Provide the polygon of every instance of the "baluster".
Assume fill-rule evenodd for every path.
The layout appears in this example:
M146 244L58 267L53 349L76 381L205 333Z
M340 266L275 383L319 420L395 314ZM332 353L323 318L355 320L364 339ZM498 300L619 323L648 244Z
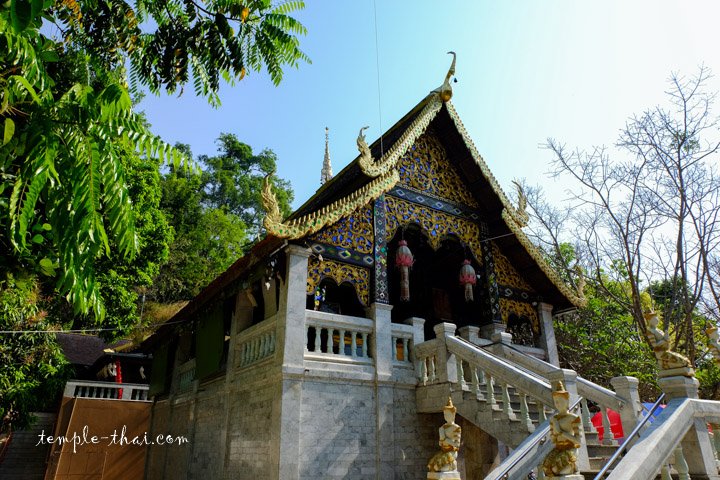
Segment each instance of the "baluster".
M397 337L392 336L392 359L393 361L397 361L398 360L397 355Z
M310 330L311 326L308 324L306 324L306 341L305 352L309 352L310 336Z
M607 407L602 407L602 411L603 435L603 444L613 444L615 439L611 429L611 426L607 412Z
M521 392L520 395L521 419L524 425L528 430L532 424L529 414L527 402L527 398L526 394Z
M460 357L456 356L457 373L458 381L457 379L457 384L458 388L462 390L465 386L466 388L466 383L464 377L463 365L463 361Z
M256 338L252 340L252 348L253 354L251 360L253 362L254 362L258 359L259 355L260 345L260 338L256 337Z
M409 339L408 338L404 338L402 339L403 347L403 360L404 362L408 362L410 361L409 354L408 343Z
M480 395L480 391L479 388L477 370L472 364L469 364L469 366L471 374L471 390L475 395L477 399Z
M357 355L357 332L352 330L351 335L351 357L356 357Z
M433 382L437 379L436 368L436 364L435 355L432 355L428 358L430 358L430 364L429 362L430 368L430 381Z
M267 358L269 356L270 352L270 334L269 332L264 335L265 339L265 347L263 353L263 358Z
M713 432L712 437L715 453L716 463L720 469L720 424L709 424Z
M345 355L345 330L340 330L338 353L340 355Z
M503 382L501 383L502 403L503 403L502 408L503 413L510 418L513 413L511 407L507 383Z
M669 464L665 464L661 469L661 480L672 480L672 477L671 477Z
M274 354L275 350L276 333L274 329L270 334L270 353L271 355Z
M362 333L362 358L368 358L368 356L367 345L368 333Z
M487 380L486 383L487 403L493 406L497 404L494 392L494 380L492 375L486 373L485 376Z
M311 352L317 353L319 344L320 342L320 337L319 328L316 326L312 326L314 333L314 339L313 346Z
M478 369L478 376L479 384L481 385L485 385L486 383L485 373L484 370L480 369Z
M540 424L544 423L547 419L545 411L545 406L540 401L536 399L536 403L538 407L538 423Z
M245 342L243 346L244 346L244 350L243 365L247 365L250 362L251 344L250 342Z
M263 359L265 356L267 347L268 339L266 334L262 334L259 341L260 343L260 347L258 357L258 359Z
M679 480L690 480L689 471L688 465L685 459L683 454L682 445L679 443L674 451L675 461L675 468L678 473Z
M421 372L423 385L426 385L428 380L428 367L427 363L428 363L430 357L426 357L422 359L422 361Z
M248 353L247 364L248 364L252 363L254 354L254 339L250 339L247 343L248 343Z
M590 413L587 405L587 401L584 397L581 402L582 410L581 409L582 415L582 421L584 428L584 432L594 432L595 429L591 421Z

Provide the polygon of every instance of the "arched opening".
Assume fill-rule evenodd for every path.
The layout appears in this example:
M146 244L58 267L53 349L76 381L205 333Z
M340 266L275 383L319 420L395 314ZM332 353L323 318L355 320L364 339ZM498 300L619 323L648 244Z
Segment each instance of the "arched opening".
M389 301L393 306L392 321L399 323L410 317L425 318L425 338L434 338L433 326L441 322L452 322L459 327L481 324L484 298L481 278L473 289L474 301L466 301L464 288L459 282L459 274L463 261L467 258L477 273L481 273L480 266L456 236L449 236L442 241L438 249L434 250L427 240L425 232L418 225L410 224L405 230L399 229L388 245L388 281ZM410 302L400 301L400 282L401 272L395 265L395 255L398 248L398 243L403 237L414 255L414 266L409 270L410 285Z
M534 330L531 321L525 316L519 316L515 314L510 314L508 318L506 331L512 335L512 342L515 344L536 347L539 336Z
M315 310L332 313L360 317L365 317L365 310L363 305L358 299L356 290L350 283L344 282L339 286L334 279L326 277L321 280L314 293L307 296L306 308L310 310Z

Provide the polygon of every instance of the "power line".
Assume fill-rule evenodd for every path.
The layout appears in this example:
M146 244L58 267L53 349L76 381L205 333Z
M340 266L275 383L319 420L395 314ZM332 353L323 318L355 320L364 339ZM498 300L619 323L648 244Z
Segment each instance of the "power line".
M13 334L36 333L56 334L57 333L84 333L93 332L114 331L118 331L122 329L118 328L92 328L90 329L81 329L59 330L0 330L0 334ZM166 325L171 325L181 323L184 321L175 321L173 322L167 322L160 324L151 326L154 327L158 327Z

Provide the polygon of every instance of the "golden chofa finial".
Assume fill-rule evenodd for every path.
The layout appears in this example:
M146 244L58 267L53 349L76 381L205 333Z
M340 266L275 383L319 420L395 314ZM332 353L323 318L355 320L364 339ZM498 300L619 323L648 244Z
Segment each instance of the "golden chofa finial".
M453 60L444 82L442 86L432 92L437 92L443 102L448 102L451 98L453 93L452 88L450 81L451 77L455 74L456 58L456 53L451 51L447 53L453 55Z

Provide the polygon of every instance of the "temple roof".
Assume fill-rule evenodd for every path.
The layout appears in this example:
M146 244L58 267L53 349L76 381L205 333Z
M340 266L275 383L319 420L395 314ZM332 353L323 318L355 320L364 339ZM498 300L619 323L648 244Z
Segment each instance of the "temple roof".
M228 285L242 277L247 276L247 272L284 245L286 240L301 240L305 236L346 216L388 190L398 181L392 166L431 125L472 195L480 205L480 211L487 226L487 234L510 260L517 271L531 286L535 292L558 311L585 305L585 297L565 283L546 261L541 252L521 230L528 218L523 208L517 208L503 191L478 152L449 100L443 101L438 90L432 92L382 135L382 141L378 138L362 153L361 138L364 145L362 131L357 143L361 153L340 172L319 187L316 193L284 221L276 215L274 223L267 220L274 215L271 210L265 222L269 235L209 285L174 317L143 344L145 350L163 337L162 333L174 329L174 325L187 319ZM267 205L266 195L272 195L268 184L262 195Z
M512 203L500 186L471 140L450 101L443 103L433 91L392 127L382 135L383 151L379 139L369 146L370 158L379 160L374 162L374 166L385 164L387 171L429 127L433 128L472 195L478 201L482 215L488 229L488 235L511 260L518 272L546 302L561 310L584 305L586 298L566 284L547 262L538 248L534 246L522 230L527 221L527 214ZM394 185L392 179L379 183L383 176L374 177L368 174L362 153L331 180L321 186L315 194L282 223L290 227L279 235L288 238L300 238L336 221L371 199L377 197ZM362 192L357 201L353 203L351 198L354 192Z

